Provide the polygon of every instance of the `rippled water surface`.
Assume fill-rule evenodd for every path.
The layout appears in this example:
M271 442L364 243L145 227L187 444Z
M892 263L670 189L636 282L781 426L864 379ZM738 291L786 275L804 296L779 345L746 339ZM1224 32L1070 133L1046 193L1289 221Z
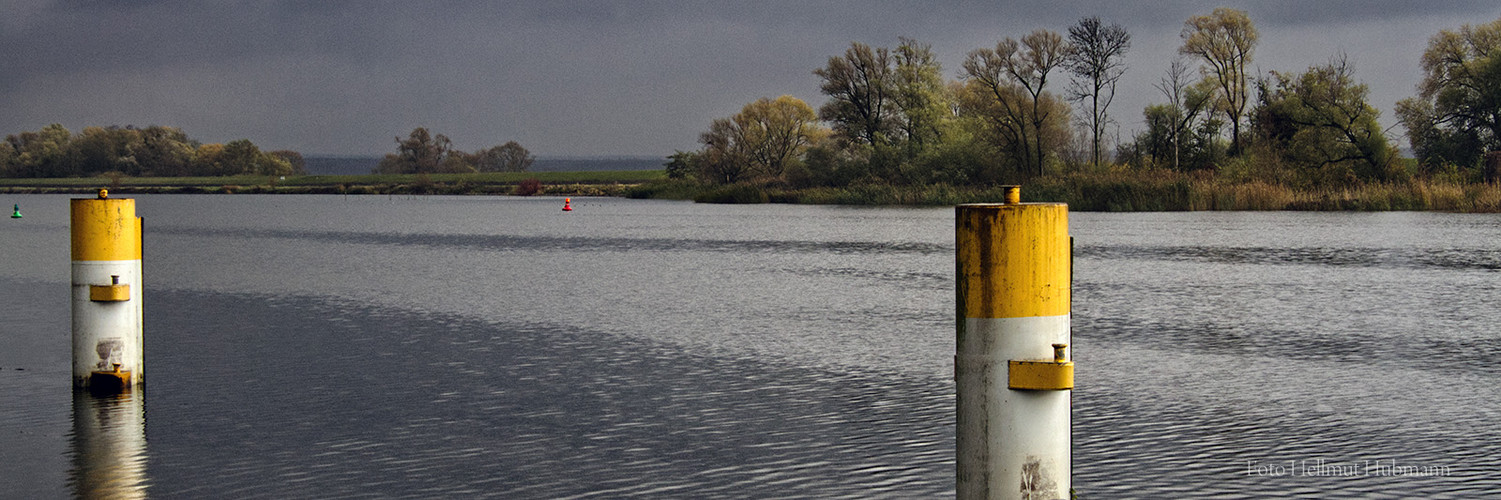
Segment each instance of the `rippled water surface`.
M144 196L148 388L122 399L72 395L69 384L67 196L11 196L27 216L0 224L0 461L1 496L332 497L664 498L669 497L923 498L953 496L953 209L731 206L589 198L562 214L559 199L482 197ZM1075 307L1074 484L1082 498L1477 498L1501 492L1501 216L1416 213L1075 213Z

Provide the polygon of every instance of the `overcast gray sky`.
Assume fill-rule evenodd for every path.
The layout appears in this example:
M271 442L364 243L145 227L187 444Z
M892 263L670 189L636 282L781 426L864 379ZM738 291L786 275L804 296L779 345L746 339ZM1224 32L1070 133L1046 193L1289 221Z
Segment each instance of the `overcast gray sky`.
M931 43L953 79L966 52L1041 28L1062 32L1081 17L1095 15L1126 26L1135 39L1117 101L1111 109L1126 137L1139 126L1142 107L1162 100L1153 87L1174 57L1185 18L1224 5L1246 10L1262 34L1253 65L1261 71L1301 71L1340 52L1347 53L1389 126L1394 102L1415 93L1421 51L1437 31L1501 18L1501 4L1488 1L1069 2L965 1L869 2L845 1L414 1L396 1L0 0L0 135L61 123L75 132L92 125L172 125L207 143L247 138L267 149L292 149L308 154L376 155L394 151L393 138L421 125L451 137L458 148L470 150L516 140L538 155L659 155L696 148L695 139L713 118L728 116L753 99L791 94L817 106L824 100L812 71L855 42L894 47L900 35Z

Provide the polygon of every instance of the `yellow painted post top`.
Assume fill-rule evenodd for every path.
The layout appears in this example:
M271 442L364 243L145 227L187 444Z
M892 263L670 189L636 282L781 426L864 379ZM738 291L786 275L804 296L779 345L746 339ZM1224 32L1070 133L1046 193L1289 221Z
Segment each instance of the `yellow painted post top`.
M1067 315L1070 311L1070 241L1067 232L1067 205L1060 203L1016 203L998 204L965 204L956 207L956 232L959 312L968 318L1011 318Z
M124 198L106 198L102 189L99 199L71 199L71 245L72 261L116 261L141 259L141 227L139 218L135 214L135 200Z

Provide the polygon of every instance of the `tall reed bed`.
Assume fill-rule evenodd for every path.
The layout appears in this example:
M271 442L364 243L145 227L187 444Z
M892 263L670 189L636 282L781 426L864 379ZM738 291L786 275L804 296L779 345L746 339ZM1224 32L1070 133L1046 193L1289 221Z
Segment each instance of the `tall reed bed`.
M1418 179L1400 182L1372 183L1341 187L1321 187L1299 188L1260 181L1232 182L1217 178L1172 172L1154 172L1149 174L1108 172L1088 174L1072 174L1039 179L1023 191L1024 199L1065 201L1075 210L1089 211L1264 210L1390 211L1401 210L1472 212L1501 212L1501 185Z
M1201 172L1104 170L1039 177L1023 185L1022 200L1065 202L1075 211L1307 210L1344 211L1424 210L1464 212L1501 212L1501 185L1418 179L1396 182L1300 188L1261 180L1232 181ZM1003 188L956 186L940 184L909 186L867 184L839 187L790 188L783 186L746 183L723 186L710 186L680 181L661 181L634 187L631 196L686 199L715 203L792 203L862 205L950 205L981 202L998 202L1004 199Z

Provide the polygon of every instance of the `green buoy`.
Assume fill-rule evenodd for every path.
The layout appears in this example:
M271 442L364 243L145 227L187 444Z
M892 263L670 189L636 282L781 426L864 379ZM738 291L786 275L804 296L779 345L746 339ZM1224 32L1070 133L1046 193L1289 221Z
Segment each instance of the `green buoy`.
M19 210L19 205L15 203L13 213L10 218L22 218L23 216Z

